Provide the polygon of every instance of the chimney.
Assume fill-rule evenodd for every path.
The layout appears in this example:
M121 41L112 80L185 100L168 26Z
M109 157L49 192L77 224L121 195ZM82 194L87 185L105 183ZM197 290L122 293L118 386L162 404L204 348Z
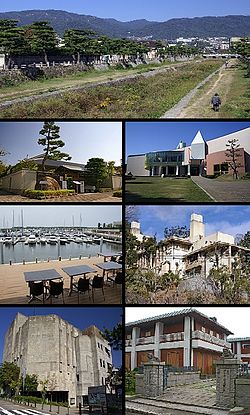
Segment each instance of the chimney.
M193 213L191 216L190 231L190 240L191 242L195 242L204 237L205 235L205 226L203 222L203 216L198 214Z

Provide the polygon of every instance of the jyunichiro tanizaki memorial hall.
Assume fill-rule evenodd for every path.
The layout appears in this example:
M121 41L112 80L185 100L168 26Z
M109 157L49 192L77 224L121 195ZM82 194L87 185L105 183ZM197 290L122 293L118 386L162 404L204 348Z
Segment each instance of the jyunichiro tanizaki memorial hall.
M172 150L156 151L143 154L129 155L127 161L127 173L131 173L135 176L192 176L203 175L212 176L216 174L232 174L233 171L229 165L226 153L228 141L233 139L237 140L236 144L239 145L237 152L237 156L238 172L240 176L250 172L250 127L242 130L220 137L206 141L199 130L191 143L188 147L185 142L180 141L176 149ZM166 136L166 144L168 140Z

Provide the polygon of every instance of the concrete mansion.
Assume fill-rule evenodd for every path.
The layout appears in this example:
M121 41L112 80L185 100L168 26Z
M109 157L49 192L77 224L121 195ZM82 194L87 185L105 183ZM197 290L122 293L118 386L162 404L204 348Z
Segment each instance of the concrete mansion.
M131 173L135 176L191 176L204 175L211 176L217 174L232 174L232 170L229 165L225 152L227 149L226 145L229 140L236 139L239 146L238 150L237 163L240 165L238 169L240 175L250 172L250 127L245 129L220 137L206 141L199 130L191 143L188 147L185 142L180 141L176 149L150 152L145 154L129 155L127 161L127 173ZM166 144L168 140L166 136Z
M81 330L56 315L33 316L27 317L19 312L5 335L3 361L16 363L20 368L21 374L37 374L39 382L48 380L48 390L51 394L52 400L60 402L68 402L70 406L75 406L83 402L84 397L88 395L88 387L105 385L105 381L108 376L110 367L112 369L112 360L111 349L108 343L101 334L98 328L94 326Z
M185 238L174 236L165 239L157 249L155 256L151 256L149 262L147 257L140 252L138 266L142 269L151 269L158 274L162 275L170 271L177 273L184 277L198 276L207 277L215 262L219 267L225 265L231 271L233 262L240 252L250 255L250 249L239 246L235 244L234 236L218 231L210 235L206 235L205 230L205 225L203 221L203 216L195 213L191 214L190 229L190 233L189 237ZM140 223L132 221L130 231L141 243L144 236L140 230Z

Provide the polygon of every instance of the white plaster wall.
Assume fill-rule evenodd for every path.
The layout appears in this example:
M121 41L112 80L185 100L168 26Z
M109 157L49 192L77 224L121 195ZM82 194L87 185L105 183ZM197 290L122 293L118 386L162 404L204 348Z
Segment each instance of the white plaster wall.
M150 174L149 170L146 170L145 167L146 155L140 155L136 156L129 156L127 160L127 173L131 172L134 176L149 176Z
M240 147L244 147L246 151L250 154L250 127L246 128L246 129L238 131L235 132L221 137L208 141L207 142L209 153L212 153L225 150L227 148L226 145L228 142L228 140L235 138L239 140Z
M209 243L222 242L228 243L230 244L234 244L234 237L231 235L220 232L216 232L216 233L206 236L197 241L193 243L193 250L196 250L208 245Z

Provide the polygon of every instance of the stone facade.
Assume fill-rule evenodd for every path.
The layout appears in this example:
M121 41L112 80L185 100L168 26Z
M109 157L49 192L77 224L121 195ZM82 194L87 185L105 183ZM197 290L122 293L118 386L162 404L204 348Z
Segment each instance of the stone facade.
M248 408L250 409L250 378L246 378L242 377L243 378L236 379L236 385L235 402L236 406L238 406Z
M235 405L235 393L236 395L235 388L236 380L239 372L239 368L240 362L237 358L229 358L223 357L216 362L216 405L225 408L233 408Z
M167 386L170 387L181 385L185 385L194 383L199 382L200 378L200 372L198 371L194 371L196 372L170 372L168 373L167 382Z
M112 359L110 347L97 328L93 326L83 331L73 326L56 315L38 316L27 317L19 313L9 328L6 334L4 346L3 361L14 362L20 367L21 374L37 374L39 380L49 380L48 389L54 396L56 401L59 395L68 401L70 405L76 405L82 401L82 396L88 394L88 387L103 385L108 374L109 367L112 367Z

